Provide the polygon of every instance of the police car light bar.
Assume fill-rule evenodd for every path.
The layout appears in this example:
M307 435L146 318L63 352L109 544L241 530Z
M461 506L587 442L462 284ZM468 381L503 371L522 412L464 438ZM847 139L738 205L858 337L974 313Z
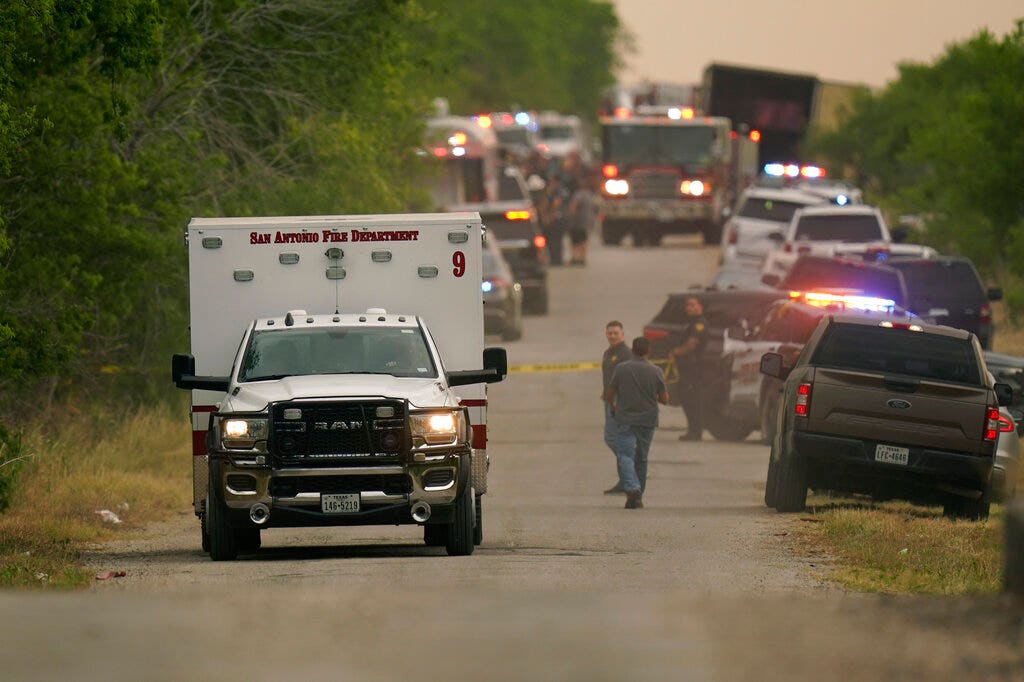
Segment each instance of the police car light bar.
M859 310L864 312L891 313L895 312L895 301L878 297L846 294L835 294L823 292L808 292L790 291L790 299L801 300L806 304L818 307L835 307L843 309Z
M825 169L819 166L775 163L768 163L763 166L763 172L767 175L773 177L785 177L792 178L803 177L809 179L818 179L826 177L827 173ZM760 138L760 134L758 134L758 139Z

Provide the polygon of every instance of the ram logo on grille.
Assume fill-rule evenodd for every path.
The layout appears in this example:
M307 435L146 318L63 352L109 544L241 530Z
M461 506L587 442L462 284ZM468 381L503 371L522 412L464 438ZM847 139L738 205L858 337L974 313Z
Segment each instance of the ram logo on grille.
M313 426L314 430L321 431L334 431L361 430L364 426L364 422L358 421L339 421L325 422L314 422Z

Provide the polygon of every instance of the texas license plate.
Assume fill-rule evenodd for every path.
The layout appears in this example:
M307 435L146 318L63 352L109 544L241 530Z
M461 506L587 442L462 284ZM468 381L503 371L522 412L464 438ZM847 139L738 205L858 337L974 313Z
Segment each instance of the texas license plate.
M356 513L360 511L360 496L357 492L356 494L321 494L321 512L329 514L337 514Z
M904 465L908 465L909 453L909 448L880 444L876 446L875 457L875 461L893 464Z

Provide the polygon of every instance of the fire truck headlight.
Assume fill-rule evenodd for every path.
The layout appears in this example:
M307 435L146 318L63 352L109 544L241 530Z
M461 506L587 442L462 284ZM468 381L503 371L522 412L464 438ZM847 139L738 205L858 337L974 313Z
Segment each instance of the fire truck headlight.
M462 411L436 411L423 413L414 413L410 415L410 428L414 446L421 445L448 445L467 441L468 437Z
M229 418L221 421L221 443L224 448L243 449L250 449L254 447L257 441L266 440L268 436L268 418L249 418L243 419Z
M604 185L604 189L607 194L613 196L626 196L629 192L629 183L624 179L612 178L605 181Z
M685 195L698 197L706 194L710 194L710 186L702 181L698 180L684 180L680 185L680 192Z

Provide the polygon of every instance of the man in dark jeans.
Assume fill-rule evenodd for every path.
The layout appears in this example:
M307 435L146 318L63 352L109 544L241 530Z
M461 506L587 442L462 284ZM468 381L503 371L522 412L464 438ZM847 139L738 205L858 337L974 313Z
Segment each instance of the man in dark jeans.
M613 372L605 397L614 420L614 444L620 477L627 496L625 509L635 509L644 508L642 498L646 483L648 455L658 421L659 403L668 404L668 394L662 370L647 361L650 343L644 336L633 339L632 348L633 358L618 365Z
M685 441L701 441L703 433L703 388L701 378L701 355L706 344L707 326L702 303L698 297L690 296L685 300L686 324L683 331L681 344L672 349L671 354L677 366L681 390L680 395L683 409L687 419L687 433L679 438Z
M622 323L616 319L607 323L605 333L609 346L604 352L602 360L603 387L600 395L603 402L613 373L618 365L632 358L632 353L624 341L624 329ZM604 402L605 419L604 424L604 440L615 456L615 423L611 413L609 404ZM621 477L613 486L603 492L606 494L614 494L625 493Z

